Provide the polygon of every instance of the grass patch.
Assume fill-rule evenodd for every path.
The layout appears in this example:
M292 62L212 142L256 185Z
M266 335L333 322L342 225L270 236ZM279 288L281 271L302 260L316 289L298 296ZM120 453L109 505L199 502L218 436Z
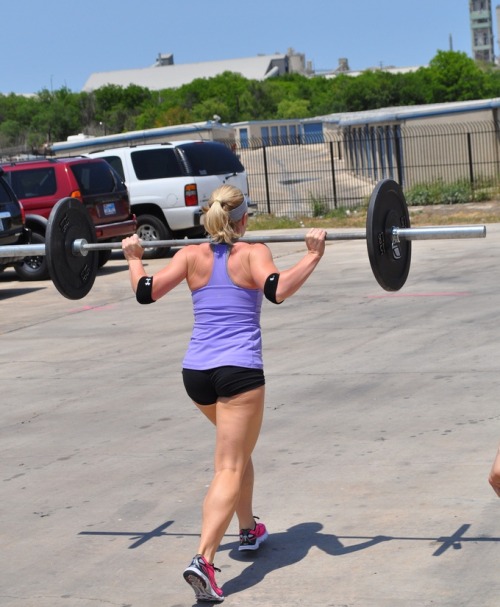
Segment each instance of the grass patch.
M430 183L425 183L417 184L405 191L405 197L409 206L447 205L448 204L464 204L470 202L482 202L496 198L500 191L499 184L493 179L480 178L473 184L465 180L461 180L451 183L446 183L440 180Z
M310 194L312 214L313 218L319 217L323 217L327 215L329 210L327 202L322 198L315 197L314 195Z
M405 191L405 198L408 204L411 225L415 227L420 226L500 223L500 184L496 179L477 179L473 188L468 181L458 181L449 185L440 180L435 182L418 184ZM326 203L320 198L311 197L311 216L277 216L258 213L250 218L247 230L280 230L317 227L327 228L365 228L366 222L367 204L353 209L343 208L328 210Z
M254 215L249 219L248 230L261 230L286 229L320 227L364 227L366 222L366 208L347 209L343 208L338 208L327 212L323 215L317 216L305 216L291 217L283 216L277 217L273 215L261 214Z

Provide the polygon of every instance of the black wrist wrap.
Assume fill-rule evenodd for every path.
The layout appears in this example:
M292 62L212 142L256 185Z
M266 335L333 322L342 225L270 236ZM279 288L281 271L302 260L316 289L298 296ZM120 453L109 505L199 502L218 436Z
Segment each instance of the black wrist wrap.
M155 300L152 299L153 277L144 276L139 279L137 286L136 293L136 297L137 301L141 304L147 304L154 303Z
M268 276L265 283L264 288L264 294L267 299L273 303L278 305L283 302L276 302L276 294L279 278L279 273L273 273Z

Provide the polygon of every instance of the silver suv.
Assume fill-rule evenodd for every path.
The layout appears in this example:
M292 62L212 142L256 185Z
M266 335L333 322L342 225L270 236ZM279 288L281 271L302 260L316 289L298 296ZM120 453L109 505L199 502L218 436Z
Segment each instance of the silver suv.
M164 144L152 144L111 148L90 153L86 156L104 158L122 177L128 188L132 212L137 216L138 236L144 240L165 240L188 237L199 237L205 235L201 209L207 202L212 191L219 186L226 183L236 186L248 197L248 183L245 169L236 155L224 144L211 141L184 141ZM145 257L150 258L164 256L169 248L151 248L145 250Z

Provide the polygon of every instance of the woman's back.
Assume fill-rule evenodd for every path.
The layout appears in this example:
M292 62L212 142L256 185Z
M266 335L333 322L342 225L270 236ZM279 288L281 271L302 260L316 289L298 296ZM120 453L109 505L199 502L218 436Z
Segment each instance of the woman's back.
M268 248L263 244L252 244L241 242L237 242L229 246L229 254L227 262L228 275L233 283L243 288L254 289L258 288L253 277L250 257L252 252L256 253L261 248ZM187 246L184 250L187 260L187 282L191 291L198 289L207 284L211 275L213 266L214 259L212 245L207 244Z
M206 369L208 360L211 368L228 365L262 369L262 349L260 325L260 316L262 301L262 293L260 289L242 286L242 275L248 273L243 268L245 263L238 251L234 251L232 246L222 244L202 245L209 247L211 261L204 251L200 251L198 256L195 251L192 260L193 271L188 274L188 282L192 291L194 315L194 325L190 343L183 363L184 367L195 369ZM229 260L233 261L233 277L228 273ZM244 258L246 251L239 249Z

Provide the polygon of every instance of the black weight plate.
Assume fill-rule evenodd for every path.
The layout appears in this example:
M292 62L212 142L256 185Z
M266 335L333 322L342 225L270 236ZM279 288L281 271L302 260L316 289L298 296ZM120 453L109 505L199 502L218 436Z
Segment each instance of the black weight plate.
M370 198L368 209L366 225L366 233L368 254L373 273L378 283L387 291L395 291L401 289L405 283L409 272L411 260L411 240L402 240L396 244L392 242L392 231L393 227L410 228L410 222L407 204L401 188L397 182L387 179L379 182L375 188Z
M86 296L93 286L97 274L98 258L98 251L89 251L86 256L73 253L72 246L75 239L84 239L91 244L96 242L95 228L91 218L86 208L79 200L72 198L62 198L53 208L50 215L46 231L46 254L48 267L51 278L59 292L68 299L80 299Z

